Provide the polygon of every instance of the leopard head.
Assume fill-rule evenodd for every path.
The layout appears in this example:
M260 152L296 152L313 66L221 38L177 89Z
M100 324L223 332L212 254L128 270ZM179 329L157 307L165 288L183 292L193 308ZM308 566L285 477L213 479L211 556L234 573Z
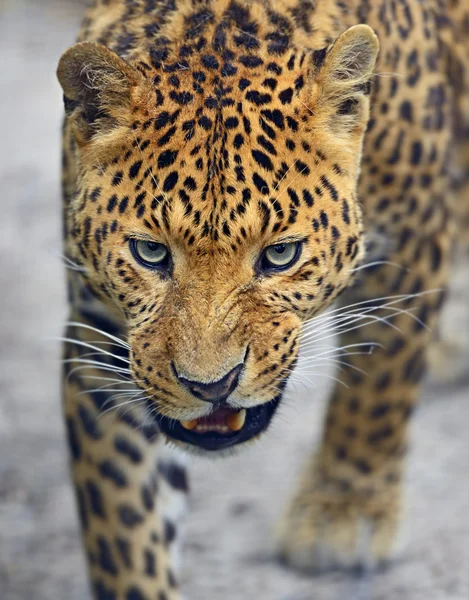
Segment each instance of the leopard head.
M68 211L69 250L86 266L88 286L121 313L126 323L132 371L136 384L144 390L149 407L167 436L190 449L221 450L258 437L268 427L298 357L300 328L308 319L329 305L351 281L352 273L362 255L361 214L356 192L363 136L369 116L369 87L378 49L377 38L369 27L361 24L346 31L330 47L315 51L294 49L273 57L266 45L244 55L226 41L224 51L196 47L196 41L160 47L158 57L125 61L106 47L88 41L74 46L62 56L58 71L68 114L66 125L76 161L75 189Z

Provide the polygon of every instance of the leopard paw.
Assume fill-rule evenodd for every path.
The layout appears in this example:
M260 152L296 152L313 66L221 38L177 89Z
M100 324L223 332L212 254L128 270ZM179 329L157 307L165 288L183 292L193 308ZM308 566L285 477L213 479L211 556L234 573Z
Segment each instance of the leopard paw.
M334 485L322 485L306 486L296 495L280 525L278 539L278 547L281 559L290 566L298 570L312 572L320 572L332 569L348 569L373 570L383 565L393 554L400 517L400 494L394 490L389 493L370 494L354 493L339 491Z

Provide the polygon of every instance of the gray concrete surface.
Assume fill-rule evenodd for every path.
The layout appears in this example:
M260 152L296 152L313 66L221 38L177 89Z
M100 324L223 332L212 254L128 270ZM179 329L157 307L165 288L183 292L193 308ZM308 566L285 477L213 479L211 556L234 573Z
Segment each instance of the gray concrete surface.
M59 178L59 151L61 96L53 74L60 52L72 42L82 10L81 3L68 0L0 0L0 381L0 600L85 600L89 599L78 535L74 505L66 467L66 452L61 420L58 383L59 362L57 345L44 339L59 335L65 312L62 265L60 261ZM469 387L426 385L424 402L415 420L409 477L408 510L404 531L407 541L393 566L367 582L358 582L339 573L310 579L285 570L271 559L271 528L286 499L288 491L311 444L317 442L324 403L324 382L318 381L318 388L298 397L290 396L269 435L258 447L235 458L212 463L193 461L191 517L187 524L183 580L185 595L191 600L327 600L361 598L377 600L469 600ZM463 338L469 333L459 309L449 311L448 325ZM467 289L460 292L459 305L467 303Z

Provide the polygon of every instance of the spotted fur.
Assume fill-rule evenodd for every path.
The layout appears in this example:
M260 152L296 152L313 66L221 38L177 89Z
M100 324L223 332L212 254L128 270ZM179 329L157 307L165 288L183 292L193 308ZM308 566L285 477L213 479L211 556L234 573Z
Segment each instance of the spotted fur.
M208 405L182 386L173 369L188 379L208 383L218 380L242 361L245 367L229 403L241 409L281 401L282 389L297 361L303 325L338 298L339 306L358 305L381 317L366 327L343 333L340 344L375 347L374 353L352 355L330 402L322 446L309 462L281 528L280 548L285 560L300 568L380 562L390 555L399 519L408 421L417 400L428 344L443 302L452 245L469 214L461 199L467 189L469 108L467 25L469 13L462 0L394 1L261 0L96 0L86 14L78 44L66 51L57 69L65 100L63 189L66 254L74 268L69 275L71 316L65 347L65 412L78 502L95 598L170 600L179 596L172 549L179 534L174 509L189 489L184 468L163 454L158 418L189 420L207 415ZM293 240L301 245L301 258L284 272L264 272L259 261L266 246ZM128 242L135 238L166 244L172 255L167 270L148 270L136 261ZM398 298L397 305L385 305L389 297Z

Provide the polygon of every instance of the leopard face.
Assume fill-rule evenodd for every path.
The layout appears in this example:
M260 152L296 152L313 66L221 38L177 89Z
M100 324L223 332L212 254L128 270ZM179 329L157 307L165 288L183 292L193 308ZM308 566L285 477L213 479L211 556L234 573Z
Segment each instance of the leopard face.
M85 266L88 286L122 313L127 327L132 372L136 384L145 392L149 409L168 437L189 448L221 450L255 438L267 428L298 357L300 327L309 318L327 306L348 284L362 253L361 215L356 193L362 139L368 116L367 84L377 54L377 40L368 27L359 25L343 34L330 49L315 52L295 51L273 60L261 51L245 58L234 53L185 52L183 70L150 64L130 65L102 46L90 43L78 44L64 55L59 68L78 167L76 194L68 210L72 255Z

